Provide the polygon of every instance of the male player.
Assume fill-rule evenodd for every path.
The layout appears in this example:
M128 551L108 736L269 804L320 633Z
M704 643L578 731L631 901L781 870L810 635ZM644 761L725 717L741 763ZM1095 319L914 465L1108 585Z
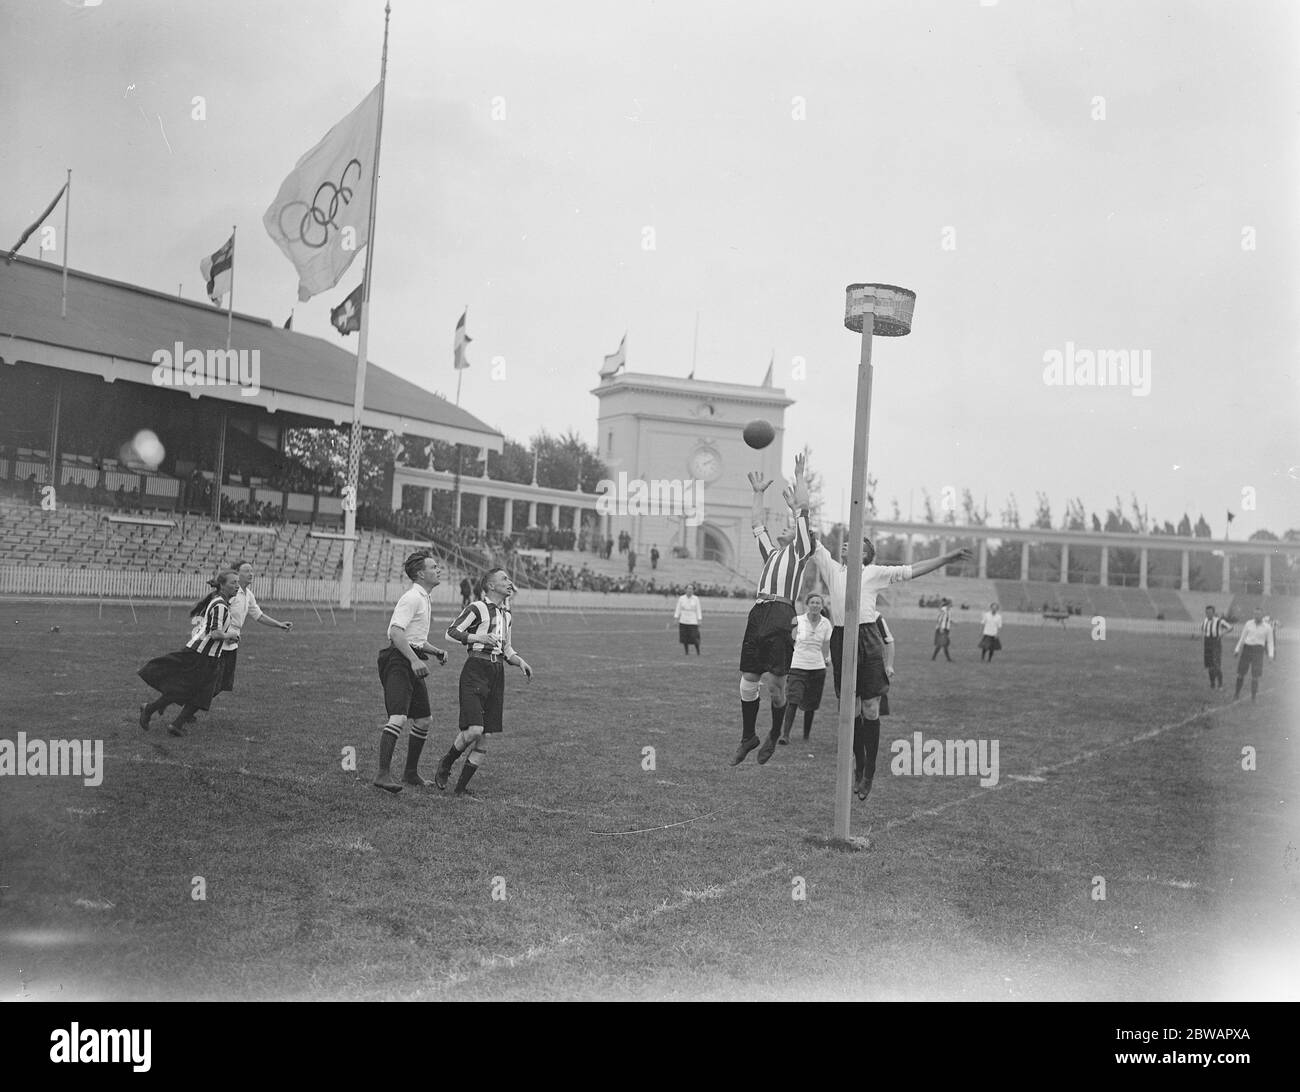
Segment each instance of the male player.
M1273 628L1263 622L1263 609L1256 607L1253 619L1246 622L1234 651L1239 656L1234 697L1234 701L1240 697L1247 669L1251 674L1251 701L1255 701L1262 672L1265 650L1270 661L1275 657Z
M882 631L875 624L879 615L876 605L877 593L891 584L914 579L959 561L969 561L973 555L969 549L959 549L916 564L896 566L874 564L875 548L871 540L864 536L855 690L856 707L854 723L855 791L860 799L865 799L871 788L874 758L879 746L881 698L888 694L889 684ZM847 584L848 541L841 545L841 560L837 563L819 540L812 555L819 574L828 587L827 601L832 621L831 651L836 695L840 697ZM870 756L866 762L857 756Z
M1203 663L1208 672L1211 689L1223 687L1223 676L1221 667L1222 655L1221 637L1230 631L1234 627L1225 618L1216 615L1216 609L1212 604L1205 607L1205 616L1201 624L1201 633L1203 637Z
M388 719L381 731L378 773L373 782L374 786L394 794L400 792L404 784L427 788L431 783L418 776L418 762L431 724L431 710L426 682L429 670L424 661L433 655L441 665L447 661L447 652L427 642L431 621L430 591L439 584L445 574L438 560L427 550L417 550L406 557L402 568L413 585L399 599L391 617L387 633L389 644L378 655L378 670L383 689ZM410 726L405 770L400 783L391 776L390 768L394 747L408 719Z
M751 524L763 562L756 600L749 613L741 648L740 669L741 675L742 739L730 764L737 765L760 743L756 730L761 688L760 681L766 674L773 728L757 757L764 764L774 752L782 728L786 703L786 678L793 654L793 627L796 615L794 603L811 553L811 535L808 523L809 489L804 473L804 458L796 455L794 485L783 488L783 497L791 511L792 524L774 544L765 524L763 493L772 483L757 472L747 474L753 494Z
M477 796L466 787L486 758L484 735L501 732L505 685L504 664L516 665L529 681L533 676L532 668L511 646L511 613L507 602L516 590L505 569L493 568L482 578L480 598L470 603L447 629L447 637L466 646L468 653L459 681L459 732L435 773L434 785L445 790L455 761L465 752L469 752L454 791L455 796Z

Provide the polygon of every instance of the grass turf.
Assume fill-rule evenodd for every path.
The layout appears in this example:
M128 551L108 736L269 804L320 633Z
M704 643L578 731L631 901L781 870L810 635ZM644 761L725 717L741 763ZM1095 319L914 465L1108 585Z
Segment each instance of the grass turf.
M898 622L898 667L873 796L854 807L853 830L870 848L851 851L825 843L832 826L835 702L830 686L810 742L778 748L770 764L727 765L739 736L736 658L743 619L717 618L704 628L704 657L684 657L661 616L516 613L516 643L538 672L531 684L509 672L504 736L492 737L474 801L410 787L394 798L370 788L383 712L374 663L387 617L271 610L297 624L291 635L252 625L242 647L237 683L183 740L137 728L136 706L152 694L133 674L148 657L177 648L188 629L182 610L0 603L0 738L103 739L104 783L93 788L72 777L0 778L0 980L7 998L537 999L541 998L1190 999L1298 996L1300 841L1291 793L1297 771L1290 645L1267 667L1259 703L1231 702L1233 661L1225 656L1228 690L1210 693L1195 640L1116 634L1095 643L1084 628L1010 627L993 665L978 662L976 626L956 629L953 664L931 662L929 625ZM999 740L1000 783L981 789L976 777L892 776L890 742L920 730L926 738ZM446 669L430 664L435 721L421 770L428 777L455 730L455 683L463 652ZM1242 769L1245 746L1256 748L1256 770Z

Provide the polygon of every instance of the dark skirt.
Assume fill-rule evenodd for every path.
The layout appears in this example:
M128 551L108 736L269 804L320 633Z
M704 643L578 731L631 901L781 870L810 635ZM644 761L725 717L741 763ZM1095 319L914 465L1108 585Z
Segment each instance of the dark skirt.
M999 638L993 635L982 635L979 646L982 650L991 651L997 651L1002 649L1002 645Z
M679 623L679 642L685 646L691 646L700 644L700 628L698 624L683 624Z
M884 665L884 641L875 623L860 623L858 630L858 660L856 668L855 697L862 699L887 696L890 684ZM830 643L836 696L840 697L843 656L843 627L837 626L833 628Z
M219 658L220 669L216 685L214 687L214 695L223 692L233 692L238 648L227 651L223 651Z
M949 648L950 643L950 631L944 630L936 629L934 639L934 648L939 649Z
M208 710L221 674L221 661L219 657L203 656L193 650L186 648L150 660L138 672L140 678L172 703L183 705L191 705L200 710Z

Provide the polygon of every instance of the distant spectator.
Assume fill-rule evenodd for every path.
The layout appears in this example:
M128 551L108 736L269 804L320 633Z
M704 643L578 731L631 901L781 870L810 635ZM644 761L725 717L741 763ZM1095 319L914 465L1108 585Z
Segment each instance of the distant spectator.
M472 585L468 577L463 577L460 583L460 591L462 598L462 608L467 607L471 601L473 590Z
M657 544L653 544L650 553L651 570L656 570L660 555Z
M629 575L634 574L637 559L637 555L634 549L628 548L627 555L627 562Z

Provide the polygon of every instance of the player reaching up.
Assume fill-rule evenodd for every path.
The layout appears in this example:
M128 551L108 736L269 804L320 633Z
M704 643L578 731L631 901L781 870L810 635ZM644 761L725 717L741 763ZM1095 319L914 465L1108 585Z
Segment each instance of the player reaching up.
M812 549L808 517L809 493L803 456L796 456L794 482L783 489L783 497L790 510L792 523L774 544L765 524L763 493L773 483L757 471L747 474L753 493L751 524L763 562L756 601L750 610L741 649L740 690L742 713L742 739L730 764L737 765L760 743L756 730L762 679L766 675L772 716L772 730L757 759L764 764L773 754L783 726L786 701L786 678L794 652L793 627L796 617L795 602Z

